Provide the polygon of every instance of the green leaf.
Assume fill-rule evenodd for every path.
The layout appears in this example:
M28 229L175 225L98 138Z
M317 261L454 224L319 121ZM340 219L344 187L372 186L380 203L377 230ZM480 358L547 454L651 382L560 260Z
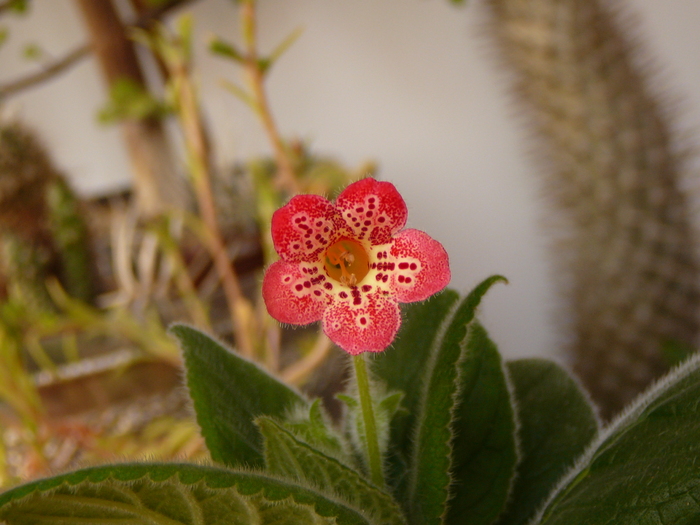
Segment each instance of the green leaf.
M412 523L423 524L440 523L448 497L450 484L452 427L456 398L461 386L459 379L460 363L464 355L464 343L468 327L483 296L493 284L499 281L507 282L504 277L492 276L481 283L461 302L452 317L449 325L443 336L438 338L430 359L423 381L410 468L409 472L407 502L411 510L410 515Z
M27 0L10 0L9 5L8 3L8 8L19 14L25 14L27 11L28 13L29 3Z
M401 525L405 522L398 504L386 493L373 485L356 471L298 439L280 424L268 417L262 416L256 420L265 439L265 461L269 472L283 477L308 483L326 494L337 494L352 505L364 509L378 523L389 525Z
M144 86L130 78L117 79L110 87L110 99L98 113L98 119L101 123L105 124L127 119L134 119L159 118L166 115L173 110L170 106L151 95Z
M388 466L391 485L400 485L403 481L413 442L413 431L421 397L420 381L424 375L436 335L459 297L458 293L452 290L447 290L423 302L403 305L402 326L392 347L374 357L372 364L372 373L384 382L388 390L404 392L402 405L406 410L399 414L392 420L390 442L393 448L389 451Z
M124 464L90 468L17 487L0 495L0 518L8 525L71 524L103 524L112 523L148 525L199 525L298 524L329 525L333 524L364 525L371 524L359 510L308 488L259 473L232 471L220 468L187 464Z
M213 37L209 43L209 51L216 55L233 60L239 63L243 63L244 59L243 54L232 44L218 37Z
M453 434L452 473L452 484L445 523L451 525L467 523L471 525L490 525L503 511L512 487L518 457L515 414L511 402L509 387L500 354L482 326L475 321L470 325L464 357L459 363L461 388L458 392L452 426Z
M297 28L290 34L279 44L275 48L271 54L260 62L259 66L263 74L267 73L272 65L293 45L303 32L303 28Z
M41 59L45 56L45 52L38 44L34 43L30 43L25 45L22 50L22 54L23 58L29 60L33 61L37 61Z
M229 466L263 466L262 438L253 420L260 415L280 417L291 411L298 405L305 405L306 401L300 394L264 371L255 364L235 354L202 332L185 325L173 325L170 330L179 340L184 355L187 383L202 434L213 459Z
M251 94L246 91L246 89L233 82L223 80L221 83L222 87L230 92L253 110L256 111L257 109L257 103L255 99Z
M508 371L513 385L520 425L519 431L521 459L517 469L517 475L509 506L498 522L499 525L524 525L541 506L555 483L584 451L598 432L598 423L594 410L574 380L554 362L542 359L523 359L507 363Z
M639 524L688 525L700 523L700 416L700 355L696 355L652 388L618 419L609 426L559 485L551 497L538 522L549 525L570 525L599 524L634 525Z
M320 399L315 399L308 408L308 411L302 416L298 414L293 414L285 420L283 424L285 428L291 431L295 436L311 446L329 455L338 459L347 464L351 462L347 451L348 447L342 438L332 427L322 408Z

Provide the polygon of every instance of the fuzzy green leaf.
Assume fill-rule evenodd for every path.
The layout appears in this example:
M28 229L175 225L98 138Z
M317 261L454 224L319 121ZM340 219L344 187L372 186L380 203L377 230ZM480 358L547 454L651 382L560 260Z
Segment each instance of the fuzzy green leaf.
M313 525L368 525L372 523L363 516L361 511L308 488L259 473L232 471L220 468L187 464L125 464L90 468L17 487L0 495L0 517L6 525L78 524L191 525L248 525L254 523L264 524Z
M384 382L388 390L405 392L401 405L405 410L396 415L391 424L391 433L390 442L393 448L389 451L388 464L390 483L395 486L402 485L413 442L413 430L421 396L420 383L424 375L433 345L440 328L448 317L449 312L459 298L458 292L448 290L423 302L404 305L402 326L392 347L373 358L372 373Z
M449 525L459 525L466 523L473 525L490 525L503 511L512 487L518 457L515 416L503 363L496 347L480 324L475 321L469 327L464 358L459 362L461 387L458 391L452 426L453 434L452 470L452 484L445 523Z
M262 416L256 420L265 440L265 461L269 472L283 477L308 483L327 494L337 494L352 505L363 509L379 523L389 525L402 525L406 523L398 504L386 493L373 485L355 470L350 468L333 457L329 456L298 439L279 423L268 417Z
M305 405L306 401L299 393L273 377L253 363L235 354L207 335L186 325L175 325L169 329L178 338L184 354L187 384L193 401L198 423L213 459L229 466L263 466L262 438L253 420L260 415L281 417L298 405Z
M696 355L637 400L634 405L608 427L557 488L538 523L550 525L576 525L599 524L632 525L643 524L684 525L700 523L700 468L697 461L700 456L700 355Z
M406 502L410 509L410 518L412 523L428 525L441 522L448 496L450 483L452 427L456 397L461 388L459 378L460 364L465 352L464 343L468 327L483 296L493 284L499 281L507 282L502 276L492 276L481 283L459 304L446 331L433 350L423 381L411 461Z
M320 399L315 399L308 408L307 412L303 414L297 413L293 414L284 421L283 426L304 442L328 455L336 458L346 463L350 462L347 446L341 435L334 430L323 409Z
M514 487L506 513L498 520L498 525L524 525L535 513L551 490L555 483L584 451L598 432L598 423L593 408L574 380L554 362L542 359L523 359L507 363L509 374L513 385L520 425L519 431L521 458Z

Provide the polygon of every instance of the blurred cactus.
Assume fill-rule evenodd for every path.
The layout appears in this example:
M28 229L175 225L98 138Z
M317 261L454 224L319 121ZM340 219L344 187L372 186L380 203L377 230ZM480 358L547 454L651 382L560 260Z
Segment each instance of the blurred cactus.
M621 30L629 26L619 9L599 0L486 0L491 18L489 29L498 44L505 66L514 73L515 93L534 131L536 150L542 161L546 191L561 212L560 238L554 246L561 272L563 293L568 308L565 320L574 367L608 418L667 368L662 354L663 346L693 347L698 334L699 276L687 201L680 186L685 158L674 145L667 111L651 91L637 47Z
M93 285L87 229L77 200L62 176L53 165L48 155L32 132L18 122L0 123L0 244L2 248L0 255L0 271L6 292L24 300L30 306L43 309L50 308L50 301L43 284L48 276L57 275L68 292L79 299L90 300L93 294Z

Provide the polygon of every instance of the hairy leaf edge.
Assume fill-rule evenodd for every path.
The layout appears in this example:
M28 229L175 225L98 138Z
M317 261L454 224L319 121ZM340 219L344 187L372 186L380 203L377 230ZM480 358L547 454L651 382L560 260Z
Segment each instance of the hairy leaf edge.
M500 357L500 368L503 375L510 404L512 411L514 429L513 427L515 450L515 465L513 473L510 478L507 491L507 495L500 513L494 518L493 524L503 515L511 501L513 490L518 473L517 468L523 458L519 436L521 424L519 416L517 399L515 395L515 388L506 365L506 361L498 351L496 344L492 341ZM467 334L461 344L463 348L457 365L458 369L458 375L457 380L460 385L453 395L453 405L451 409L452 421L456 421L455 412L457 409L457 402L463 391L464 386L462 382L462 370L461 366L466 359L466 351L467 344L472 334L474 323L476 320L476 315L469 325ZM448 498L445 504L445 509L441 519L446 519L451 500L456 496L448 486ZM455 434L451 431L450 446L450 450L453 451L452 443L456 438ZM451 478L450 487L455 484L455 480ZM454 464L451 458L450 465Z
M509 284L508 279L501 275L493 275L481 281L471 290L464 295L459 297L450 308L435 334L429 353L426 370L421 379L421 383L419 387L421 392L420 401L417 406L416 417L416 424L412 431L412 438L413 448L411 452L410 464L414 466L413 471L409 473L408 490L409 495L417 482L416 475L417 449L415 445L419 443L421 430L421 420L426 410L427 391L430 386L430 381L437 363L439 351L442 346L445 336L464 302L474 290L488 283L488 287L481 296L473 311L468 325L473 322L484 295L490 290L493 285L499 282ZM460 356L455 364L457 368L456 382L460 375L459 362L464 359L464 344L468 340L471 328L467 326L467 330L464 338L461 343ZM447 499L440 519L444 520L446 515L451 492L449 488L454 482L451 472L448 472L449 481L445 488L447 492ZM447 443L449 447L454 436L450 427L450 436ZM453 401L451 413L456 409ZM449 462L451 467L452 461L450 457Z
M313 401L305 394L295 386L283 381L278 377L274 376L259 363L242 355L232 346L221 339L217 336L209 333L189 323L183 322L173 322L168 326L167 333L175 340L181 352L184 356L183 342L177 332L177 328L182 327L198 332L210 339L225 350L240 359L256 367L260 372L274 381L282 384L293 393L297 396L297 403L288 407L285 416L290 416L301 407L307 409ZM187 364L184 360L180 374L183 382L182 386L187 394L191 405L194 405L194 400L190 393L190 388L187 375L189 371ZM196 412L192 406L195 416Z
M635 400L606 426L601 429L596 437L568 471L555 485L553 489L533 518L529 521L527 525L537 525L541 523L548 508L566 487L585 470L586 466L605 441L638 417L647 407L673 385L689 376L700 368L700 353L697 353L673 369L666 375L658 380L643 393L638 396Z
M7 505L15 504L27 497L37 494L49 493L63 486L76 487L83 483L99 484L104 481L109 480L130 484L146 478L155 483L164 483L177 476L178 482L186 486L191 486L202 482L211 490L238 488L240 482L236 482L223 486L212 486L209 481L206 472L202 472L201 476L194 481L183 481L178 472L161 479L153 479L145 469L149 467L163 467L170 468L175 467L178 463L143 463L125 462L85 468L38 480L11 488L0 494L0 510ZM320 490L312 484L303 480L291 479L259 470L242 468L236 469L230 469L213 465L193 463L186 463L185 467L199 467L205 470L224 472L232 475L253 476L267 479L275 483L281 483L293 489L299 489L309 492L339 507L344 507L371 525L381 525L368 512L329 492ZM144 468L144 473L135 477L127 479L118 478L112 473L100 477L99 481L90 480L90 475L99 471L111 469L116 467L139 467ZM282 498L272 498L265 496L270 502L281 502L291 498L295 503L299 503L292 494ZM265 487L255 492L242 493L243 496L254 496L264 492ZM78 480L71 477L83 472L85 476ZM313 504L301 503L313 507L317 514L324 517Z
M406 523L405 517L399 504L394 498L392 494L384 489L373 484L370 480L366 478L359 472L335 458L324 453L323 451L316 449L311 445L298 438L290 431L283 426L281 422L270 416L261 416L255 419L257 426L260 420L268 420L275 426L277 430L289 436L301 447L318 454L339 468L357 476L357 480L369 490L373 490L378 492L385 496L394 503L395 509L403 519L404 523ZM266 475L299 485L322 495L328 499L356 510L359 510L355 505L346 499L346 497L335 489L327 489L307 479L281 477L277 475L265 473ZM365 509L361 509L361 515L373 523L380 518L372 512ZM268 438L263 432L263 436L267 444Z

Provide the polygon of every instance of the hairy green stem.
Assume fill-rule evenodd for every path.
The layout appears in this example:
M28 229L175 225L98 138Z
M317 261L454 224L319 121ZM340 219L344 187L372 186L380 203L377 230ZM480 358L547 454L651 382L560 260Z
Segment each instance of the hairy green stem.
M370 470L370 474L372 482L379 487L384 487L385 483L383 474L381 456L379 447L378 436L371 396L369 379L364 354L354 355L353 360L363 419L365 432L367 457Z

